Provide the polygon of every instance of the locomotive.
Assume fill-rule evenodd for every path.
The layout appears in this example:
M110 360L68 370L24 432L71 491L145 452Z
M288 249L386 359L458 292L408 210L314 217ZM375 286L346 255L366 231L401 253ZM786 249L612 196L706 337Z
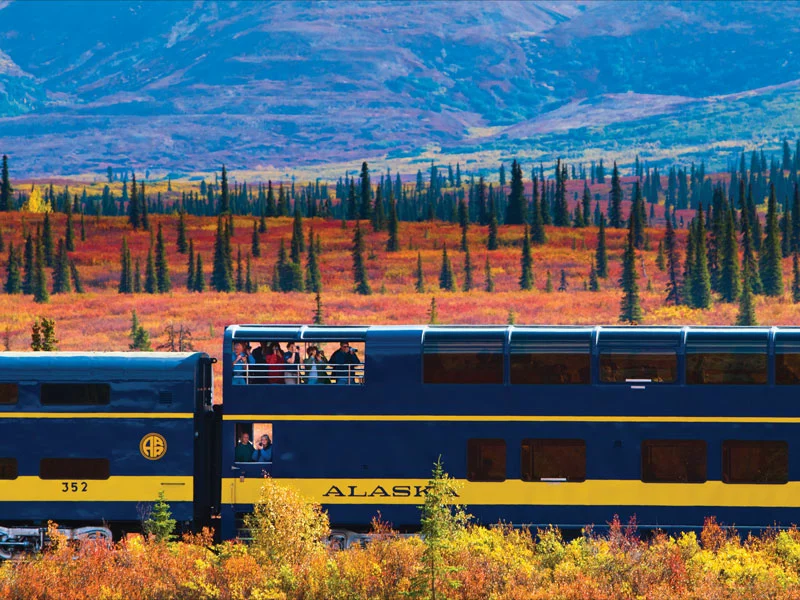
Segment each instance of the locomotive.
M0 353L0 558L42 547L48 520L56 521L72 537L108 538L137 529L161 491L181 528L189 530L210 525L223 540L242 536L242 517L252 510L265 475L290 484L326 509L336 533L344 542L367 530L376 513L400 530L415 530L433 462L441 457L447 471L460 483L458 499L479 522L574 528L635 516L641 528L696 528L708 515L743 530L800 522L800 446L791 436L800 422L795 398L800 385L800 328L508 326L368 326L234 325L226 328L222 349L224 406L214 402L213 359L202 353ZM237 352L260 357L235 361ZM269 446L269 454L256 453L257 445ZM298 354L284 353L290 342Z

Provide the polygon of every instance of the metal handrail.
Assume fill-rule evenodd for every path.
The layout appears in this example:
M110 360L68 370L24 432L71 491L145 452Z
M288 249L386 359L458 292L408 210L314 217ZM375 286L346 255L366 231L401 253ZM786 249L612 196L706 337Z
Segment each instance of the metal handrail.
M256 384L284 383L307 384L311 383L312 371L312 366L304 363L281 363L263 364L235 363L233 367L233 379L238 383L243 380L245 384L251 385ZM339 365L328 363L316 363L316 383L321 384L333 383L351 385L363 385L365 381L365 370L363 364L351 364Z

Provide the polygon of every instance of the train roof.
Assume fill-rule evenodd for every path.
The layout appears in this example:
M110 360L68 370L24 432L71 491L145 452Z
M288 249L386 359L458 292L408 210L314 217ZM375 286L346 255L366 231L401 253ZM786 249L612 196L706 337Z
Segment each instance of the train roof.
M117 377L135 378L139 373L143 378L158 379L192 378L200 358L208 356L201 352L184 353L162 352L0 352L0 380L9 377L18 379L53 380L91 380L95 381Z

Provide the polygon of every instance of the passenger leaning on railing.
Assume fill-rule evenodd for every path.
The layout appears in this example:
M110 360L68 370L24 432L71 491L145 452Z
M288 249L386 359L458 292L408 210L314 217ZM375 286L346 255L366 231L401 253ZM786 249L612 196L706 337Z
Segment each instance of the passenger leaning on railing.
M299 371L301 359L299 352L296 351L296 346L294 342L287 342L287 351L283 354L284 360L284 382L287 384L299 384Z
M247 352L242 342L236 342L234 345L233 360L233 372L232 385L246 385L248 376L249 365L254 364L255 360L253 356Z
M333 371L334 383L339 384L349 384L354 383L353 378L354 378L353 365L361 365L360 361L355 353L355 349L351 348L349 342L340 342L340 348L334 352L329 361L333 365Z
M321 366L320 355L316 346L312 345L307 348L307 358L303 361L304 365L304 382L308 384L317 384L319 380L319 374L321 370L318 366Z
M255 371L255 375L251 374L249 379L250 383L262 384L275 383L283 383L283 370L281 366L284 360L282 351L278 342L273 342L261 341L259 348L255 350L254 355L256 366L253 370Z

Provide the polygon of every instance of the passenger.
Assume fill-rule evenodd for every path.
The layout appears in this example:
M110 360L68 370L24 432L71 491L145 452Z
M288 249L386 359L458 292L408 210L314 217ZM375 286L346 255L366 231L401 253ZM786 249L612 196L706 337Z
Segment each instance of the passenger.
M272 462L272 444L270 436L266 434L262 435L258 444L252 455L252 461L261 463Z
M259 347L254 350L252 354L254 358L256 366L251 369L251 374L248 381L252 384L264 384L269 383L267 376L266 358L269 352L269 341L259 341Z
M283 378L284 373L282 365L284 359L283 352L278 342L270 342L265 359L266 366L265 383L275 384L280 383L284 383Z
M283 354L284 362L284 382L287 384L299 384L299 372L301 360L299 352L297 352L295 343L291 341L287 343L287 351Z
M341 384L349 384L353 382L353 365L357 365L361 364L355 353L355 349L351 348L349 342L340 342L340 348L334 352L329 362L334 365L333 369L334 383Z
M314 385L318 383L319 375L318 364L319 366L319 353L316 346L312 345L307 348L307 358L303 361L305 366L305 383Z
M254 450L254 446L250 440L249 432L242 433L240 442L237 445L235 451L235 462L250 462L252 458Z
M236 342L234 345L233 360L233 372L232 385L244 385L248 383L249 365L255 364L255 359L246 349L242 342Z

